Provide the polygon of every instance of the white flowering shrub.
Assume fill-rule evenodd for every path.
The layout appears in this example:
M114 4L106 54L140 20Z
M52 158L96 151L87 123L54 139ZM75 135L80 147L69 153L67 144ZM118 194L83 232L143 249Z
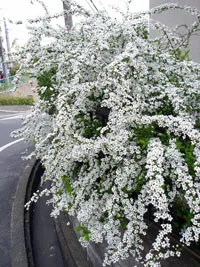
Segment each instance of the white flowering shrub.
M120 19L113 19L103 13L91 14L75 3L71 1L71 13L81 15L85 18L69 32L61 28L55 30L50 23L50 19L58 15L51 16L48 12L46 17L32 20L31 37L21 54L23 61L21 72L33 73L38 80L39 101L25 121L24 128L18 133L26 139L35 141L35 156L40 159L45 168L44 180L51 180L51 188L46 190L51 197L49 201L53 205L52 216L58 216L61 211L66 211L72 216L76 216L80 224L77 230L82 233L80 240L84 246L90 241L99 242L105 240L107 244L104 265L109 265L131 255L145 266L158 266L163 259L181 254L170 242L169 234L174 232L180 236L180 243L188 245L199 240L200 230L200 138L199 123L200 99L200 64L188 60L187 52L188 37L199 29L200 12L193 8L181 7L174 4L161 6L147 13L133 14L129 11L121 12ZM184 36L151 19L146 16L170 9L181 9L192 14L197 19ZM157 223L160 227L150 250L144 254L144 237L149 229L150 219ZM46 45L42 41L46 37L51 39ZM151 37L150 31L156 31L156 37ZM34 26L37 21L41 22Z

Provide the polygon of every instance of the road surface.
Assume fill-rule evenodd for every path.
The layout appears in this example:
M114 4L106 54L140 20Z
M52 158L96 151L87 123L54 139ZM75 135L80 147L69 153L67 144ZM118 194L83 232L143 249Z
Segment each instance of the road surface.
M0 106L0 267L11 267L10 249L11 243L10 237L11 217L12 207L18 182L26 166L27 162L22 160L21 157L25 155L25 151L27 150L27 156L33 148L31 144L23 142L25 141L21 138L15 140L10 137L11 132L21 127L22 119L29 111L30 107L18 106L8 107ZM49 267L64 267L64 263L62 257L56 233L53 219L50 216L51 208L45 204L46 200L42 197L34 207L32 218L32 242L35 266L40 267L48 266ZM15 267L19 266L11 266Z
M26 165L26 161L22 161L21 157L27 149L27 153L30 153L32 149L32 145L24 142L21 138L16 140L11 138L10 134L12 131L21 127L22 117L29 112L30 107L20 106L0 106L0 267L11 267L10 254L10 228L12 207L17 185L20 177L22 174Z

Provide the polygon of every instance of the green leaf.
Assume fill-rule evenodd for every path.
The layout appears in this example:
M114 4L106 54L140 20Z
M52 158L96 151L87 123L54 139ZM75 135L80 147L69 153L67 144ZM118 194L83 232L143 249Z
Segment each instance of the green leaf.
M87 241L90 241L90 233L91 233L88 229L87 227L80 225L78 225L75 229L75 231L80 233L82 238L83 238Z
M58 189L60 190L57 190L56 195L60 195L59 196L63 194L63 190L62 189Z
M69 195L72 195L73 193L73 189L70 182L71 179L68 177L64 175L64 176L61 177L65 187L66 191Z

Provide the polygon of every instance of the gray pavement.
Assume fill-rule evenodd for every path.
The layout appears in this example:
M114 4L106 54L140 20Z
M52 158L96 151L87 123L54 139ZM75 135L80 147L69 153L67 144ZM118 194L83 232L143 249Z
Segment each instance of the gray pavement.
M12 207L15 196L16 189L19 179L21 176L27 163L20 158L26 149L29 154L31 151L31 145L23 142L19 142L15 143L11 146L6 147L7 144L16 141L10 138L10 132L20 127L21 123L21 114L19 117L19 113L22 114L31 107L12 107L0 106L0 267L10 267L11 265L10 253L11 243L10 235ZM17 113L17 118L10 119L14 115L16 116ZM17 110L14 109L17 108Z
M0 106L0 147L7 144L8 143L14 141L13 138L10 137L10 133L14 130L19 128L21 124L22 120L23 117L29 112L30 108L29 106Z
M54 219L50 217L51 208L45 204L45 199L43 198L38 201L29 212L24 212L24 204L31 196L33 190L35 190L41 174L40 170L35 167L35 160L28 161L24 161L20 158L25 155L25 150L28 156L34 147L30 144L26 143L20 138L16 140L10 137L11 132L21 127L22 119L29 111L31 107L25 106L0 106L0 194L0 267L42 267L46 266L51 267L69 267L64 263L60 247L55 228ZM35 168L36 172L32 171ZM27 196L27 191L30 194Z
M32 245L33 255L35 266L40 267L44 267L44 261L46 266L51 267L74 267L64 263L64 262L56 232L55 227L54 218L50 217L51 209L50 205L46 205L47 198L43 197L34 205L32 217Z
M21 142L13 146L6 149L0 153L0 219L0 262L0 267L11 267L10 260L10 239L11 217L12 207L15 196L16 188L19 180L24 170L27 163L21 159L22 154L27 148L27 144ZM29 145L28 150L30 152L32 147Z

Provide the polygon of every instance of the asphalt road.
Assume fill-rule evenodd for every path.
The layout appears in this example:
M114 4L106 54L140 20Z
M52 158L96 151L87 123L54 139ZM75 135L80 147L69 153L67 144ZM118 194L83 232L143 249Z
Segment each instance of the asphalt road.
M21 127L22 120L22 116L26 114L30 108L29 107L11 106L13 107L5 106L0 106L0 267L11 267L10 258L10 230L12 206L17 186L19 179L23 172L27 162L20 159L26 150L29 155L32 149L32 145L24 142L23 140L15 140L10 137L10 133L14 130Z
M29 107L21 106L0 106L0 267L11 267L11 260L10 256L11 244L10 234L11 222L12 207L17 187L19 180L23 173L26 166L27 162L22 160L22 156L30 154L33 147L30 143L26 143L20 138L15 140L9 136L11 132L21 127L22 121L22 117L28 113L30 109ZM54 220L50 217L51 207L45 204L46 200L42 198L34 205L31 224L32 232L32 247L35 266L40 267L48 266L49 267L63 267L65 266L63 261L55 229Z
M14 130L20 128L22 120L22 117L25 116L30 108L31 107L23 106L0 106L0 148L10 142L15 141L10 137L10 133Z

